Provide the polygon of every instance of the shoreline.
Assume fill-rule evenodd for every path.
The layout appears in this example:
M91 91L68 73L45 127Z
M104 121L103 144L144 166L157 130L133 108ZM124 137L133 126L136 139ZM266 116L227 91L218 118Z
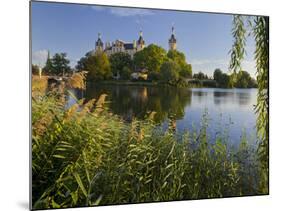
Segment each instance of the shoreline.
M95 82L91 81L87 81L87 84L94 85L109 85L128 86L149 86L162 87L166 87L185 88L206 88L215 89L229 89L227 90L236 89L258 89L254 87L248 88L244 88L230 87L232 88L222 87L204 86L199 86L192 84L188 84L187 86L181 87L174 86L166 83L162 81L135 81L117 80L119 81L113 80L105 80L103 81L97 81Z

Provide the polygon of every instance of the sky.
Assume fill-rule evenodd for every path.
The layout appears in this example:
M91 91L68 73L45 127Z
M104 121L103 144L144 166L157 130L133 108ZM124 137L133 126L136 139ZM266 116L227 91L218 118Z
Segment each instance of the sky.
M144 39L147 45L152 44L156 44L168 50L168 40L171 35L171 29L174 25L177 42L177 49L185 54L187 62L192 64L193 69L193 73L202 72L212 77L214 69L219 68L224 72L228 71L230 56L229 52L233 42L233 38L231 34L232 22L232 15L222 14L191 12L134 8L114 7L74 4L39 2L32 2L32 63L44 66L49 51L51 56L57 53L66 52L72 68L76 65L77 61L89 51L94 49L98 34L100 31L103 42L112 41L119 39L129 42L138 39L140 30L142 30ZM249 37L246 48L247 55L242 65L243 69L247 71L254 77L256 72L253 54L255 48L253 38Z

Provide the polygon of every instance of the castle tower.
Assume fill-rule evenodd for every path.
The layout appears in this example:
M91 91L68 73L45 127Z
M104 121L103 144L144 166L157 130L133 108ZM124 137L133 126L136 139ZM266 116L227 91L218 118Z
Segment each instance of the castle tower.
M142 31L140 31L139 36L139 38L137 42L137 51L142 50L145 46L145 42L143 38L143 34Z
M98 39L95 44L95 51L98 52L96 51L102 52L103 50L103 43L101 39L101 35L102 34L98 33Z
M176 40L174 32L174 27L172 27L172 34L169 40L169 50L176 50L176 46L177 48L176 43L177 41Z

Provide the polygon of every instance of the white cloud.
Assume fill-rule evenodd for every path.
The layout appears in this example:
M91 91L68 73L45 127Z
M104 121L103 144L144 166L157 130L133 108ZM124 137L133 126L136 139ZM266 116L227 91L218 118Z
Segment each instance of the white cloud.
M35 64L41 66L41 67L45 65L47 58L48 54L48 50L43 49L45 50L41 50L33 52L32 53L32 64Z
M141 16L151 15L155 14L151 11L153 10L144 9L128 8L110 7L96 6L92 6L91 8L97 11L104 11L106 10L110 12L111 14L122 17L135 16Z

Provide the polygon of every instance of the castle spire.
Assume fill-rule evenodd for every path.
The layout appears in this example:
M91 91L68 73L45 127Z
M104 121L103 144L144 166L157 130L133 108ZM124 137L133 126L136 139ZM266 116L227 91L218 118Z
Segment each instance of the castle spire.
M172 32L171 36L169 40L169 49L172 50L176 50L176 46L177 40L176 41L174 30L174 26L172 26Z
M101 39L101 34L99 31L98 36L98 38L95 44L95 50L98 51L103 51L103 43Z
M139 38L137 42L137 50L142 50L145 46L145 42L143 38L143 33L141 29L139 33Z

